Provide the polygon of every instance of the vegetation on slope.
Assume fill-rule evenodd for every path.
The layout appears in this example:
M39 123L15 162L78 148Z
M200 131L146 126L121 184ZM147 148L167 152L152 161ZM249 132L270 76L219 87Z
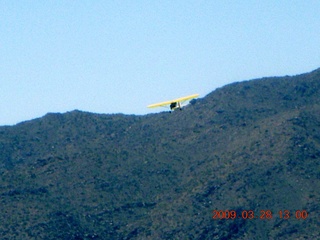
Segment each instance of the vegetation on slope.
M41 118L21 123L11 127L0 127L0 198L2 209L0 216L0 238L5 239L25 239L29 238L46 239L252 239L264 238L285 239L319 238L320 140L320 69L300 76L267 78L231 84L219 89L185 107L183 111L177 111L170 114L166 112L142 116L115 114L96 114L74 111L63 114L51 113ZM212 219L212 210L235 210L239 214L246 210L253 210L258 217L262 210L270 210L273 214L271 219ZM295 218L295 210L306 210L309 215L305 220ZM291 214L289 219L281 219L277 213L288 209Z

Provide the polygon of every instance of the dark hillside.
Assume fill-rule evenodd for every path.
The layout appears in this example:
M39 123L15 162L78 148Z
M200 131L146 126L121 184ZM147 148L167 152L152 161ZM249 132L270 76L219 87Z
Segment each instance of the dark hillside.
M63 114L51 113L41 118L27 121L11 127L0 127L0 198L2 209L0 213L0 239L231 239L319 239L320 165L320 69L310 73L294 76L266 78L231 84L216 90L201 99L194 101L183 110L170 113L165 112L143 116L116 114L96 114L74 111ZM212 210L236 210L237 219L212 219ZM308 214L307 219L296 219L295 212L305 210ZM279 210L290 211L290 219L279 218ZM244 219L246 211L253 210L257 219ZM272 211L272 217L263 214L268 210Z

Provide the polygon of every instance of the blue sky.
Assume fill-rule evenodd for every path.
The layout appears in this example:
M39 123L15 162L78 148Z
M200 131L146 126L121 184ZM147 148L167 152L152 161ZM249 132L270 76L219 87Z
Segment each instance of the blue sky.
M0 125L10 125L42 116L49 112L64 112L76 109L97 113L145 114L163 110L159 109L151 110L145 107L149 104L199 92L201 98L217 88L233 82L268 76L292 75L312 71L320 66L320 1L303 1L207 1L203 0L193 1L181 0L167 1L12 1L0 1Z

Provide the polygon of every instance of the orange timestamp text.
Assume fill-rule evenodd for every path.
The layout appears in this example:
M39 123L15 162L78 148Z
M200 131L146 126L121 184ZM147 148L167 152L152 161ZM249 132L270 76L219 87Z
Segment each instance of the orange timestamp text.
M269 220L273 218L273 217L277 217L281 219L289 219L292 217L296 219L304 219L308 218L308 212L305 210L299 210L293 211L293 213L288 210L280 210L275 214L270 210L262 210L258 211L248 210L243 210L239 211L233 210L213 210L212 213L212 218L217 220L226 219L234 220L235 219L243 219L247 220L254 219Z

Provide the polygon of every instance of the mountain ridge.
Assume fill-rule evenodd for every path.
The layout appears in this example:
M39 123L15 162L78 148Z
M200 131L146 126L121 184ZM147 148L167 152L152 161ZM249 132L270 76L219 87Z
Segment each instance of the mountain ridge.
M224 239L271 238L284 239L289 238L319 238L318 225L319 203L320 114L320 68L309 73L293 76L263 78L230 84L216 90L186 106L183 111L165 112L140 116L120 114L94 114L76 110L62 114L50 113L40 118L10 126L0 127L0 187L1 202L5 210L0 216L0 237L5 238L87 239ZM270 210L273 214L272 219L243 219L241 215L240 219L212 219L214 210L235 210L239 214L252 209L259 217L262 210ZM310 214L306 220L295 219L294 214L296 210L305 210ZM284 220L279 217L279 210L290 210L291 218Z

